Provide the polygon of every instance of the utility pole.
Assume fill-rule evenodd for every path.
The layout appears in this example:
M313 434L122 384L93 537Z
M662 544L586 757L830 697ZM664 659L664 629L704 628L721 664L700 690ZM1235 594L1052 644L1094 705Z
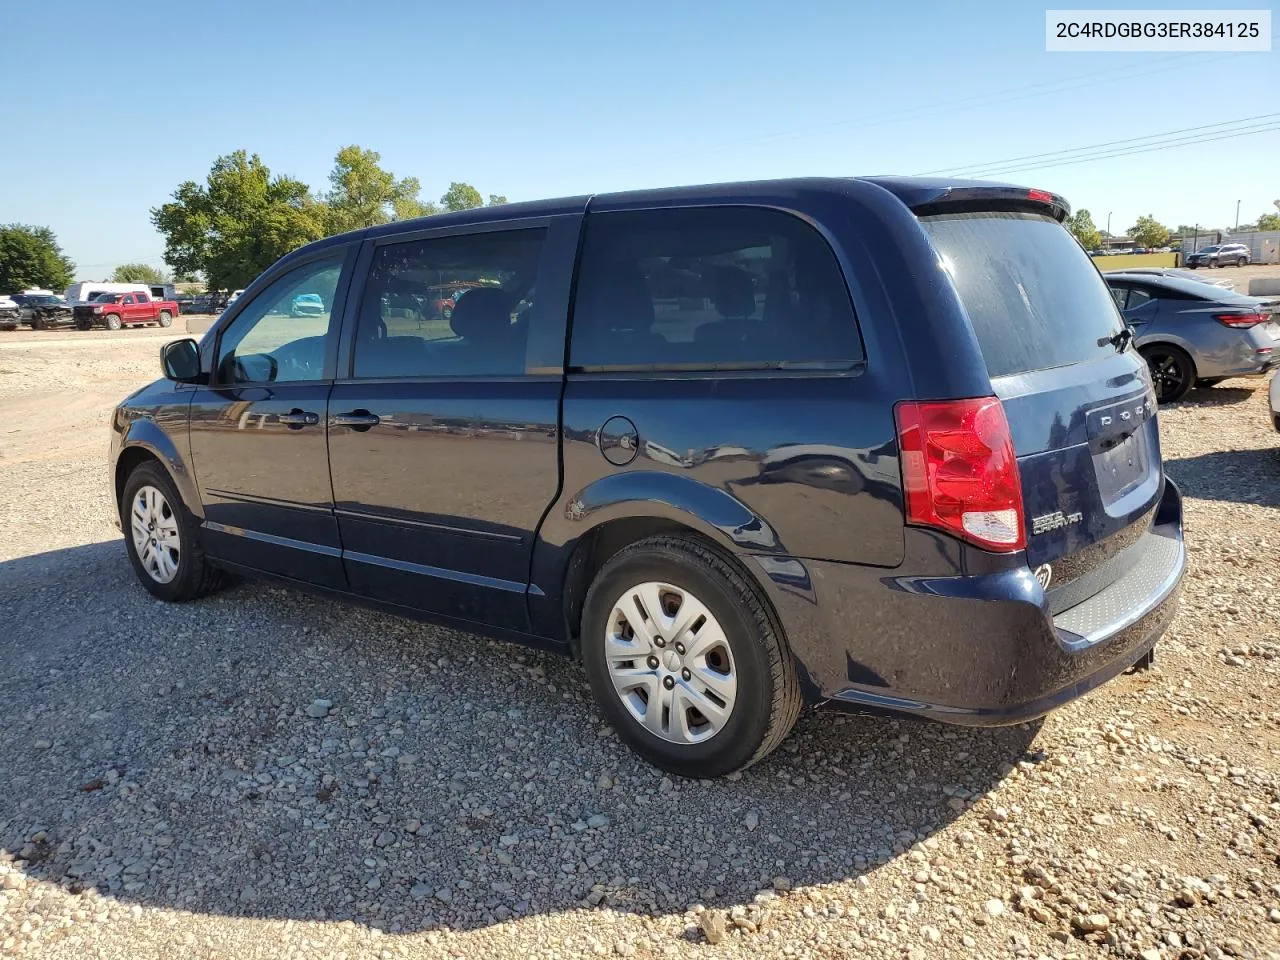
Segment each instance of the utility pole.
M1112 212L1109 211L1107 215L1107 224L1106 231L1109 237L1111 234L1110 227Z
M1238 200L1235 221L1235 226L1234 231L1238 231L1239 223L1239 217L1241 202L1241 200Z

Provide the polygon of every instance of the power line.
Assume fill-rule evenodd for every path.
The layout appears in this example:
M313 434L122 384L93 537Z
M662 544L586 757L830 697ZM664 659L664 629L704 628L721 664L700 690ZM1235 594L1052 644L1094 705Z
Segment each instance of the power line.
M1224 133L1251 130L1277 122L1280 113L1271 113L1216 123L1176 129L1140 137L1109 141L1072 148L1007 158L980 163L972 163L929 171L925 174L976 175L975 171L982 171L987 175L1007 169L1022 169L1028 166L1037 167L1076 159L1078 155L1087 154L1087 160L1146 147L1178 144L1184 142L1193 142L1199 137L1212 135L1206 131Z
M1006 165L1023 161L1062 157L1073 154L1120 145L1137 146L1142 141L1149 141L1191 132L1248 123L1254 121L1267 121L1280 117L1280 113L1271 113L1216 123L1177 129L1170 131L1135 138L1131 137L1080 147L1008 158L1002 160L953 166L924 172L918 175L946 174L955 175L968 170L1000 168Z
M1164 65L1153 67L1149 64L1135 64L1084 73L1061 79L1030 84L882 113L851 117L799 130L759 137L722 141L684 154L690 156L732 148L791 141L814 136L836 129L856 124L870 127L921 119L977 105L993 105L1038 97L1097 85L1094 77L1112 77L1119 80L1128 80L1179 68L1186 59L1203 56L1198 53L1182 53L1159 59ZM647 165L652 161L648 159L612 168L622 170ZM1234 54L1221 54L1200 60L1203 64L1223 59Z
M975 178L979 178L1093 162L1104 159L1114 159L1139 154L1181 147L1273 132L1280 131L1280 123L1276 123L1212 136L1202 136L1182 138L1182 142L1173 141L1142 146L1135 149L1124 149L1107 152L1098 155L1047 161L1018 166L982 170L971 175Z

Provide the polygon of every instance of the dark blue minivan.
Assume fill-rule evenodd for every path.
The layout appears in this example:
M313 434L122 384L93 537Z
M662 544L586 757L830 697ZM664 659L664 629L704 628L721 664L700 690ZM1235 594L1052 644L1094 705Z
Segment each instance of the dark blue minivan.
M861 177L793 180L624 193L501 206L389 224L315 242L284 257L246 290L201 341L170 342L161 353L165 378L128 397L114 413L110 476L131 562L144 587L163 600L190 600L217 588L225 571L265 576L467 630L552 648L580 658L602 712L630 745L656 765L686 776L717 776L756 762L783 741L805 703L986 726L1034 719L1145 659L1173 616L1185 562L1180 495L1162 471L1153 387L1101 276L1062 224L1068 205L1046 191L980 182Z

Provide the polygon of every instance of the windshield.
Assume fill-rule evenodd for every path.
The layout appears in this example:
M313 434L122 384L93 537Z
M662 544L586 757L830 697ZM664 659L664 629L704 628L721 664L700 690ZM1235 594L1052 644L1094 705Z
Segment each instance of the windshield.
M1202 248L1196 252L1205 253L1219 252L1223 248L1216 246L1209 246Z
M1108 341L1123 328L1114 300L1088 255L1055 219L1037 214L990 212L945 214L921 219L968 315L992 378L1075 363L1114 353L1115 347Z
M101 293L93 296L93 302L115 302L123 295L111 293Z

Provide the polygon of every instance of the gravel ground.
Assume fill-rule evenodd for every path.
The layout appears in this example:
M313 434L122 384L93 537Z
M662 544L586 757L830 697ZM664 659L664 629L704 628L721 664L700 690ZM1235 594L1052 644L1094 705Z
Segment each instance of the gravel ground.
M1280 438L1270 429L1261 382L1233 381L1161 413L1166 468L1184 489L1192 560L1181 612L1150 671L1124 676L1037 725L986 732L811 712L776 755L734 779L696 783L665 777L632 757L596 714L579 667L566 661L249 582L194 605L163 607L135 584L105 502L105 421L111 402L154 373L159 338L134 331L81 346L0 340L0 403L10 415L0 433L0 717L0 918L0 954L56 958L752 956L769 957L1280 957L1280 706L1280 615L1276 604L1280 526Z

